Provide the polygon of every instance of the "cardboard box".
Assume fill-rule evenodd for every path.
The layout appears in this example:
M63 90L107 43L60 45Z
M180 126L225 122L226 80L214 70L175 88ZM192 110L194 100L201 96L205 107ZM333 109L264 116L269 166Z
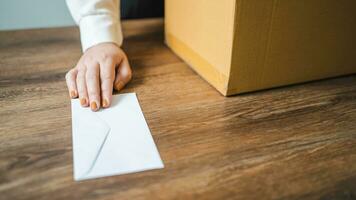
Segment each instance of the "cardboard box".
M356 73L356 0L350 0L220 0L165 0L165 37L167 45L179 56L184 60L199 74L224 95L230 95L291 84L347 74Z

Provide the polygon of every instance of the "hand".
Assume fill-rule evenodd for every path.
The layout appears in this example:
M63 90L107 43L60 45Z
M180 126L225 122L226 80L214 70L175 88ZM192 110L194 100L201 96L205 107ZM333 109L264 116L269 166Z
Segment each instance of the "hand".
M132 79L132 72L126 55L123 50L113 43L101 43L86 50L78 62L77 65L66 74L66 82L71 98L75 98L79 97L81 105L85 107L90 106L93 111L97 111L101 105L105 108L110 106L112 97L113 87L119 91Z

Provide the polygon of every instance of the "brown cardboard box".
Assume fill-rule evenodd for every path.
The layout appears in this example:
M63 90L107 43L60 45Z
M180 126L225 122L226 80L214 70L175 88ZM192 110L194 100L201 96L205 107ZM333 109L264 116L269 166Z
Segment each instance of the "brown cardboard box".
M165 0L165 37L167 45L184 60L198 73L224 95L230 95L302 82L347 74L356 73L356 0L350 0L202 0Z

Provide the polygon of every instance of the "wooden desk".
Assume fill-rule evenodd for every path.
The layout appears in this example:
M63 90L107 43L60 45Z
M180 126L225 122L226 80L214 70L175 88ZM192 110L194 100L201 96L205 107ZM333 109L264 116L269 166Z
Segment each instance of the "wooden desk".
M123 26L126 38L124 47L128 54L134 71L134 79L123 92L136 92L144 113L165 165L164 169L78 182L73 181L70 102L63 75L76 63L81 54L78 29L74 28L0 32L0 199L173 199L339 199L351 199L356 197L356 76L349 76L225 98L203 80L163 44L163 20L146 20L142 21L126 21Z

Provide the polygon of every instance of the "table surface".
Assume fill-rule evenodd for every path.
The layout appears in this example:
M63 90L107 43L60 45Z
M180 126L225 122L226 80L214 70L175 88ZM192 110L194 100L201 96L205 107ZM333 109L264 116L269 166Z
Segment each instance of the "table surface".
M222 96L166 47L164 43L162 19L123 21L125 40L124 48L129 57L134 73L134 79L123 92L136 92L146 119L165 165L163 169L77 182L73 180L72 144L71 135L71 108L64 77L66 72L75 64L81 54L78 29L74 27L0 32L0 199L180 199L301 199L356 199L356 121L356 75L347 76L229 97Z

